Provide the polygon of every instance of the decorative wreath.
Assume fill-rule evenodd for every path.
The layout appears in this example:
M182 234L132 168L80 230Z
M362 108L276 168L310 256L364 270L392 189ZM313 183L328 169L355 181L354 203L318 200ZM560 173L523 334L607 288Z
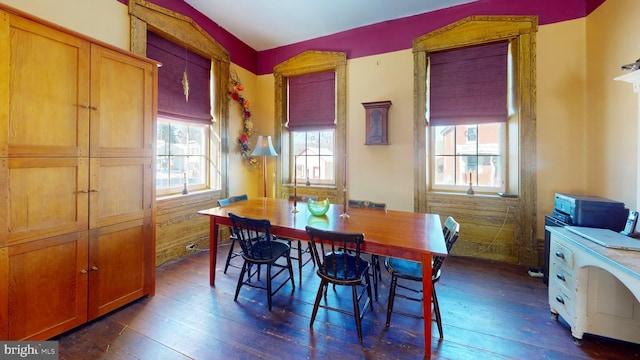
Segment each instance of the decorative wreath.
M250 165L257 165L257 160L250 155L251 151L251 147L249 140L253 131L253 124L251 120L251 113L249 107L249 102L243 97L242 92L244 89L236 72L232 71L230 74L230 85L228 93L231 98L239 104L242 108L243 127L242 132L238 139L239 152L248 163Z

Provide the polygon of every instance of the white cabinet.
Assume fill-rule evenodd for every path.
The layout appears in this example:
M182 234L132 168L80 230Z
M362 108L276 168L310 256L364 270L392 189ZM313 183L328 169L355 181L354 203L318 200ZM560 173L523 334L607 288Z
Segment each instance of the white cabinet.
M601 246L559 227L547 227L551 234L550 250L549 297L550 310L555 317L560 316L570 325L572 334L576 343L580 343L584 333L593 334L640 344L640 252L610 249Z

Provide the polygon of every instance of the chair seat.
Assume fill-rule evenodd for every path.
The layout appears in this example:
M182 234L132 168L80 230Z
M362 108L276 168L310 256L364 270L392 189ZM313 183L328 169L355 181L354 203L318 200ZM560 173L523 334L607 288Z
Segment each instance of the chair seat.
M324 263L326 266L327 275L333 279L338 279L344 281L348 281L361 282L363 271L368 271L369 263L361 258L344 252L336 252L332 253L326 254L324 258ZM360 263L356 267L356 262ZM334 263L335 265L335 273L334 270ZM345 270L345 263L347 268ZM346 262L344 259L346 256ZM359 269L359 274L357 270L357 269Z
M422 281L422 267L421 263L403 259L391 258L387 258L385 264L386 267L389 272L397 277L417 281ZM436 273L432 274L432 280L436 281L439 276L440 271L439 269Z
M388 301L387 312L386 327L390 326L391 315L394 311L394 302L396 296L415 301L425 301L421 295L423 290L421 286L412 287L407 284L401 285L397 279L402 279L417 282L423 282L422 270L423 270L421 263L412 261L388 257L385 261L385 266L392 277ZM441 273L441 267L445 258L444 256L433 256L431 265L432 273L431 299L433 303L433 310L441 340L443 337L443 332L440 312L435 285L439 280ZM452 217L448 217L443 228L443 234L447 251L449 253L459 234L460 225ZM418 294L421 296L417 297L405 294L396 293L396 288L401 288L409 291L414 294ZM423 316L418 316L415 314L401 313L413 317L423 318Z
M270 242L259 242L254 244L251 249L253 256L250 260L254 262L260 262L258 261L268 262L272 262L276 260L280 257L284 255L290 250L290 246L284 242L276 241Z

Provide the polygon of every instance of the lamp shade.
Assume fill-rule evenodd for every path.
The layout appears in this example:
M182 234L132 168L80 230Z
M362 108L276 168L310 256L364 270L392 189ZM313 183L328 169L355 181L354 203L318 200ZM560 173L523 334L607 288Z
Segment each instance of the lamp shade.
M253 151L251 155L254 156L276 156L278 155L275 150L272 143L271 136L258 136L256 146Z

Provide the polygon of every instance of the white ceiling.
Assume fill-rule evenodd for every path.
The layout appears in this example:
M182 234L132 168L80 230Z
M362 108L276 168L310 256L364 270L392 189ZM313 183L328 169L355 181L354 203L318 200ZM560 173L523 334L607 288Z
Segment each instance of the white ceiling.
M259 51L271 49L367 25L410 16L467 3L473 2L478 0L184 0L190 5L255 50Z

